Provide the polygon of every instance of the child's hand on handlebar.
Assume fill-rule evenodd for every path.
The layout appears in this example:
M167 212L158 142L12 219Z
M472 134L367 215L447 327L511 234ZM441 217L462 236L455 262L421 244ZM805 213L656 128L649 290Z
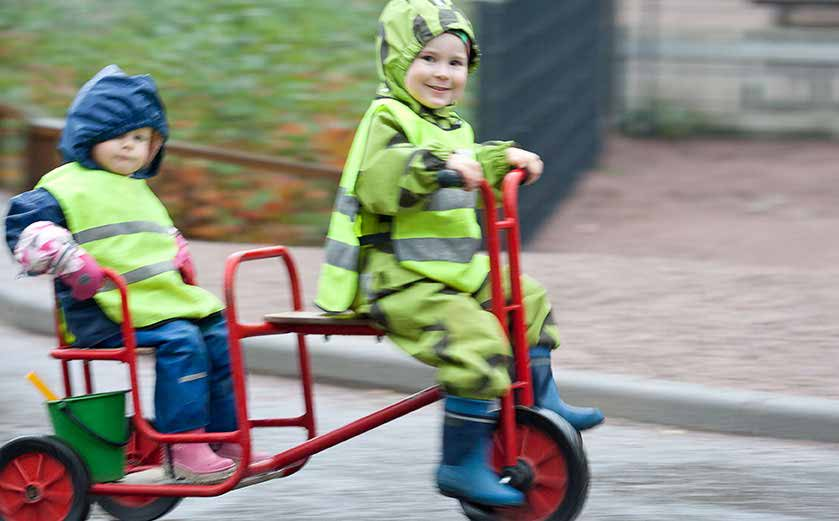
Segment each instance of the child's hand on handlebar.
M527 173L527 179L525 184L529 185L535 183L540 177L543 171L544 165L539 155L519 148L512 147L507 149L506 153L507 161L512 167L525 169Z
M484 178L482 167L478 161L466 154L454 152L449 158L446 164L446 168L456 171L461 177L463 181L463 189L469 191L477 189Z

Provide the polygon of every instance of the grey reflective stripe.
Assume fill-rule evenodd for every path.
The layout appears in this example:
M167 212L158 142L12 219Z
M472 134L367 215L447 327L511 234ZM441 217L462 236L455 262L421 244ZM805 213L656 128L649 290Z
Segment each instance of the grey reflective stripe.
M350 245L327 237L325 248L326 263L330 265L353 271L357 271L358 266L359 246Z
M484 418L480 417L463 415L446 411L445 413L445 417L457 419L465 421L483 423L491 424L495 424L496 420L492 418Z
M389 46L386 40L386 36L384 24L381 22L379 22L378 31L378 35L381 40L380 51L380 57L381 63L383 66L388 56L389 50Z
M467 263L471 261L474 254L480 246L480 239L474 238L414 238L412 239L397 239L393 241L395 253L400 261L441 261L461 263Z
M426 21L421 15L417 15L414 20L413 25L413 29L415 37L423 46L435 37L428 25Z
M178 379L178 383L186 383L197 380L202 379L207 377L207 372L200 372L190 375L184 376Z
M464 190L455 188L444 188L438 190L431 195L425 209L429 211L442 211L467 208L475 208L477 197L477 191L468 192Z
M358 199L352 195L348 195L346 189L342 187L339 187L336 197L335 206L335 211L348 216L352 220L354 220L358 213L359 205Z
M450 9L441 9L439 13L439 20L443 31L448 31L450 26L458 23L458 19L457 14L454 10Z
M82 244L111 237L136 233L146 232L168 234L172 231L172 227L167 227L151 221L129 221L118 223L110 224L87 229L76 233L72 236L78 244Z
M127 285L144 280L166 272L178 270L172 260L165 261L140 267L131 271L121 274ZM102 292L116 289L115 285L112 281L108 280L99 291Z

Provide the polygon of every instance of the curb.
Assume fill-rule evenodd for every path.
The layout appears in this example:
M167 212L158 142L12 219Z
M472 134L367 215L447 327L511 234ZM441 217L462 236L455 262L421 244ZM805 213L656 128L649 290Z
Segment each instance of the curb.
M750 391L715 389L699 385L585 371L561 370L556 374L564 397L569 403L596 404L606 415L629 420L725 433L839 443L839 400ZM434 369L411 358L388 341L364 337L334 337L328 341L321 336L309 336L307 340L315 381L370 388L380 388L409 393L434 385ZM48 285L25 284L21 282L0 287L0 319L27 331L48 335L54 334L52 311L45 303L52 302L51 289ZM245 339L246 368L255 373L287 377L298 377L297 341L292 334Z

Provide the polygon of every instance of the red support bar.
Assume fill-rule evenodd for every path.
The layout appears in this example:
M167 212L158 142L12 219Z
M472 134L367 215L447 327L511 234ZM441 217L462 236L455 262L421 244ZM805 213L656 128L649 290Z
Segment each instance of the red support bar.
M518 202L518 188L526 178L526 171L518 169L509 173L502 182L502 200L505 216L512 224L507 235L507 239L509 266L509 275L511 291L511 301L520 306L511 313L513 322L512 335L512 342L516 367L516 379L526 383L518 394L517 403L527 406L532 406L534 402L532 384L530 378L530 361L526 335L526 318L521 285L520 255L521 255L519 219L517 206Z
M517 457L517 447L514 406L517 403L529 406L533 404L533 395L529 369L529 351L526 338L525 313L521 289L519 220L517 210L517 188L525 178L525 172L517 168L506 175L502 185L504 218L499 219L492 187L485 181L480 184L485 208L486 244L490 259L491 302L493 312L498 319L504 331L510 331L510 341L513 351L516 369L516 381L512 383L511 392L501 398L500 425L504 450L504 465L515 465ZM507 306L503 288L501 258L501 230L506 232L509 263L510 300L514 304Z
M288 418L264 419L254 419L250 421L251 427L306 427L306 418L304 414L303 416Z
M501 437L504 450L504 466L513 467L516 465L518 457L518 446L515 425L515 405L513 401L514 397L513 392L509 392L501 398L501 408L500 423Z
M247 409L244 362L242 354L241 340L250 336L279 333L281 329L265 322L261 324L244 324L239 322L236 298L236 275L240 265L244 262L280 257L284 262L291 288L292 310L299 311L303 309L300 283L296 266L288 250L282 246L275 246L234 253L227 259L224 278L226 313L228 326L231 364L239 425L250 425ZM304 413L301 419L310 439L316 437L315 415L313 395L313 385L307 348L304 336L298 335L298 352L301 384L304 401ZM243 461L250 461L250 430L242 434L240 441L243 452Z
M313 380L311 371L310 360L304 334L298 334L298 356L299 372L305 379L302 387L303 391L304 407L305 413L302 417L304 425L307 430L309 438L313 438L317 435L314 410L313 385Z
M63 359L61 363L62 367L62 373L65 393L65 397L69 397L72 396L72 384L69 365L69 361Z
M87 349L59 348L50 352L50 356L60 360L78 360L89 361L93 360L108 361L115 361L126 362L126 351L124 348L112 349Z
M274 456L269 460L250 465L246 470L244 466L239 466L233 476L221 483L213 485L168 484L164 485L133 485L117 483L93 484L89 494L98 495L133 496L139 495L160 496L184 496L206 497L220 495L232 489L245 475L254 475L292 466L315 454L402 416L440 400L443 395L441 388L435 386L424 390L348 424L311 439Z
M292 464L298 460L308 457L402 416L426 406L439 400L443 397L443 392L437 385L414 394L383 409L378 410L360 419L309 440L275 456L272 460L252 465L250 470L251 474L263 472L276 468L281 468Z
M498 225L496 202L492 187L485 181L481 181L480 187L484 203L485 223L486 231L485 238L489 255L490 265L491 300L492 310L501 324L503 330L507 332L507 315L503 310L505 300L501 278L500 245L500 237Z
M89 360L83 360L83 372L84 376L86 393L89 394L93 394L93 389L94 387L93 382L93 378L92 374Z

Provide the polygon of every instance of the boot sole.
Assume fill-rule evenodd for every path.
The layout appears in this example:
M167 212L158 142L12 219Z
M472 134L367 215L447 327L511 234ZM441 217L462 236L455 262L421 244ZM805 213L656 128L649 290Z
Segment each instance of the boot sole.
M213 484L223 481L233 475L238 465L234 465L227 469L213 472L203 473L195 472L183 467L174 464L172 469L175 479L180 480L188 481L195 484Z
M508 504L497 504L487 503L471 498L465 496L456 492L448 491L438 487L438 490L441 495L454 499L468 502L481 507L490 508L501 508L522 506L525 502L520 502Z

